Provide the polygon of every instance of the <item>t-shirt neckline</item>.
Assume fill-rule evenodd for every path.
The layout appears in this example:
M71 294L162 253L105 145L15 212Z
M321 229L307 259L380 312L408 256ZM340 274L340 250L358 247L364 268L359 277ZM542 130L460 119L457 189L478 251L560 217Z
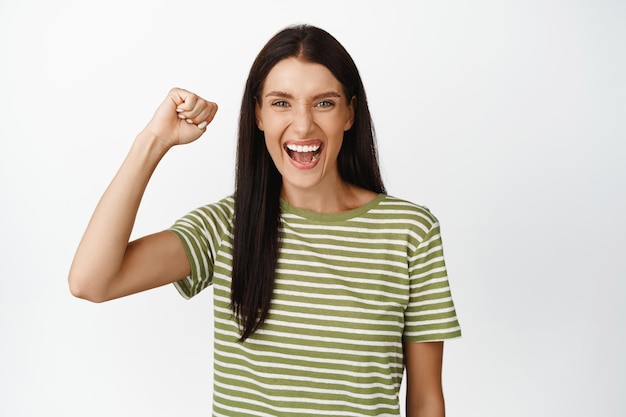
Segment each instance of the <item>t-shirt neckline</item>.
M283 214L287 213L296 215L304 218L321 222L332 222L343 221L358 217L367 212L377 205L386 198L386 194L381 193L369 202L359 207L342 212L334 213L320 213L305 209L296 207L290 204L280 197L280 207Z

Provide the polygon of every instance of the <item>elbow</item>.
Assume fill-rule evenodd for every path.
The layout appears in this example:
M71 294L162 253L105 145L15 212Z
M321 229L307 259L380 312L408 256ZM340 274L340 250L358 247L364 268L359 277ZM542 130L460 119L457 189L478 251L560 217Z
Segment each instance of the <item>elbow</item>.
M74 297L96 303L100 303L108 300L104 292L95 288L93 284L89 282L90 280L82 278L74 273L70 272L68 280L69 291Z

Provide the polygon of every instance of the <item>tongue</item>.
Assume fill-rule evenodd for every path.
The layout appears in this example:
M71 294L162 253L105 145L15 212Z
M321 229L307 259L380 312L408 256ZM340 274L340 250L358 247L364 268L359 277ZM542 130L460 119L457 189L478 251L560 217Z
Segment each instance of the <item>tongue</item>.
M312 161L315 154L315 152L293 152L291 155L292 159L293 159L298 162L303 164L307 164L311 162Z

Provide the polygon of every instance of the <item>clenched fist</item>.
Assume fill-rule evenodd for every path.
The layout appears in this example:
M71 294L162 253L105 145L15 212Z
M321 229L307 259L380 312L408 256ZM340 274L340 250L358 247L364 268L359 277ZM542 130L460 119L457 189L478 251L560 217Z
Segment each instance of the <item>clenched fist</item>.
M153 135L160 141L169 147L181 144L186 144L194 141L200 137L204 132L207 125L212 121L218 108L217 104L206 100L191 92L180 88L173 88L162 103L157 109L153 117L144 130Z

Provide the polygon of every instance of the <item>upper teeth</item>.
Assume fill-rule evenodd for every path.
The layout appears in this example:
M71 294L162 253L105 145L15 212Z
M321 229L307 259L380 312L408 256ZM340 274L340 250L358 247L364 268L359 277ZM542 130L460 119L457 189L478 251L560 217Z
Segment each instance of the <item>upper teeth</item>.
M305 145L287 144L286 146L290 151L301 152L313 152L317 151L320 147L320 145Z

